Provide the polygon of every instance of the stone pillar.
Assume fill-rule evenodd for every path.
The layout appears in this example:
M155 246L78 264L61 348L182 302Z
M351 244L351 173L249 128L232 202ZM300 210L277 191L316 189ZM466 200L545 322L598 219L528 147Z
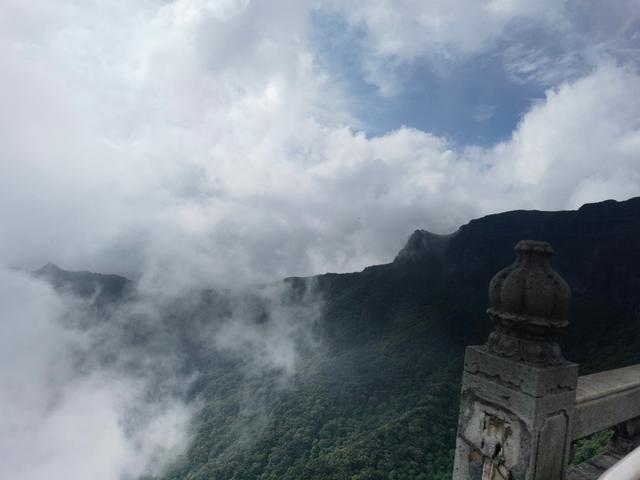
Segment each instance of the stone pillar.
M550 261L554 251L548 243L524 240L516 245L516 262L494 275L489 287L490 307L487 312L496 325L485 345L467 347L465 359L453 480L503 479L524 480L559 480L564 478L570 451L572 418L575 404L578 366L564 360L556 338L568 324L570 289L564 280L551 268Z

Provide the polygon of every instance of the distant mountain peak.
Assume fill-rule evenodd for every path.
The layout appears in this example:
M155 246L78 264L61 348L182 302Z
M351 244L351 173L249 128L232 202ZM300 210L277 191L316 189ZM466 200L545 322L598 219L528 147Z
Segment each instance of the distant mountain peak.
M70 292L85 298L91 298L97 294L95 301L98 303L107 303L114 300L126 298L131 292L134 284L126 278L118 275L97 273L86 271L71 271L65 270L52 263L48 263L32 273L48 282L56 289L66 292Z
M58 273L64 271L60 267L52 263L48 263L41 268L37 270L36 269L36 273L41 274L49 274Z
M457 232L445 235L437 234L424 230L417 229L413 232L408 239L405 245L397 255L396 260L410 260L417 257L432 256L439 257L443 255L446 249L449 240L455 236Z

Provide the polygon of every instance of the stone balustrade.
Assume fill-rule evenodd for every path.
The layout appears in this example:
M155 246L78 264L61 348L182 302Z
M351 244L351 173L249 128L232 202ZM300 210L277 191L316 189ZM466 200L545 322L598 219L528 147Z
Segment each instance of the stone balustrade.
M547 242L521 241L516 246L516 261L495 275L489 286L489 315L496 326L484 345L467 347L461 390L460 411L453 480L535 480L594 479L619 460L621 456L608 458L599 465L586 465L581 469L568 470L572 442L616 426L618 446L625 442L628 450L640 433L640 365L578 377L578 365L565 360L556 339L567 326L571 292L567 284L551 267L552 248ZM640 469L635 477L619 476L621 472L633 471L639 458L634 457L608 475L607 480L623 480L640 479Z
M579 377L576 392L576 404L572 434L572 439L577 440L610 428L640 416L640 365L634 365L628 367L596 373Z

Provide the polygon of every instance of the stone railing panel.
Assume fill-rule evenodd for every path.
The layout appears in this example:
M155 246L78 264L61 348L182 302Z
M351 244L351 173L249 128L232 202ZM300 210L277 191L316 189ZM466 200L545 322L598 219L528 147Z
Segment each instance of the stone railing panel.
M577 440L640 416L640 364L579 377L578 381L572 433L573 440Z

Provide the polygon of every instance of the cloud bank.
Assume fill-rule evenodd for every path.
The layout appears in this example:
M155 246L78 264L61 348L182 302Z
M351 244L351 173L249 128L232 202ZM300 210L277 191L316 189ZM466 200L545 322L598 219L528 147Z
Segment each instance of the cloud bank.
M138 478L143 473L159 473L187 444L187 426L195 405L184 402L179 396L171 394L148 397L151 376L140 372L125 372L117 365L97 362L99 355L105 353L105 343L111 348L117 347L112 341L96 344L95 332L86 329L70 328L69 324L88 314L79 300L58 295L46 284L27 275L2 269L0 273L0 301L2 317L0 324L0 408L3 413L0 419L0 455L3 459L0 471L1 477L22 480L53 478L83 479L88 477L105 480ZM127 349L120 348L117 355L127 356Z
M470 9L464 1L421 7L422 2L407 2L401 10L381 2L354 7L296 1L296 8L246 1L112 2L102 5L68 0L53 8L31 8L23 2L6 2L2 9L2 88L0 188L2 192L0 256L8 263L33 267L51 260L69 267L121 272L162 288L169 280L176 285L243 283L270 280L293 274L356 270L369 264L389 261L412 229L422 227L440 232L450 231L474 216L511 208L569 208L608 197L622 199L639 193L637 69L610 58L598 62L583 75L552 87L524 113L511 138L488 149L458 144L426 132L405 127L374 138L363 135L347 109L344 95L312 55L307 35L309 14L314 8L337 9L365 30L371 42L371 59L387 57L399 62L438 50L452 56L486 51L522 21L571 29L564 2L533 9L521 2L493 2Z
M15 479L59 478L132 478L157 470L188 438L188 423L197 404L186 400L183 392L193 379L176 375L184 359L157 326L161 313L187 290L208 286L228 287L329 271L350 271L391 260L414 228L448 233L475 216L514 208L569 209L591 201L640 195L639 9L635 0L600 7L596 3L519 1L377 2L206 0L81 1L63 0L48 4L22 0L5 0L0 7L0 105L0 264L33 269L51 261L70 269L117 272L138 280L143 301L119 313L113 328L79 329L86 307L19 273L0 270L0 447L5 475ZM350 97L319 57L311 35L313 14L319 12L337 15L355 34L354 61L365 81L390 98L404 87L403 67L424 61L435 74L456 62L497 58L510 82L544 86L545 94L532 100L508 138L486 148L458 142L407 126L371 137L349 109ZM258 327L239 297L228 319L202 338L206 345L270 370L294 373L299 347L313 343L308 323L317 318L320 299L307 299L302 307L281 301L282 292L258 291L255 295L267 305L274 321ZM158 333L146 349L122 348L122 328L129 326ZM477 122L491 122L501 106L489 105L475 112ZM164 377L163 394L150 400L149 389Z
M177 297L156 296L138 290L130 300L101 307L93 302L94 296L80 297L52 289L50 285L30 274L2 269L0 273L0 409L3 413L0 422L0 477L27 480L50 478L124 480L161 475L181 460L196 432L192 421L208 395L197 384L202 373L208 374L226 364L230 371L224 389L237 380L241 394L242 414L225 420L235 424L242 443L253 439L242 435L245 431L263 428L271 419L262 409L264 391L270 388L288 388L297 371L302 351L306 355L321 348L312 331L323 306L311 284L294 289L286 284L223 292L195 292Z

